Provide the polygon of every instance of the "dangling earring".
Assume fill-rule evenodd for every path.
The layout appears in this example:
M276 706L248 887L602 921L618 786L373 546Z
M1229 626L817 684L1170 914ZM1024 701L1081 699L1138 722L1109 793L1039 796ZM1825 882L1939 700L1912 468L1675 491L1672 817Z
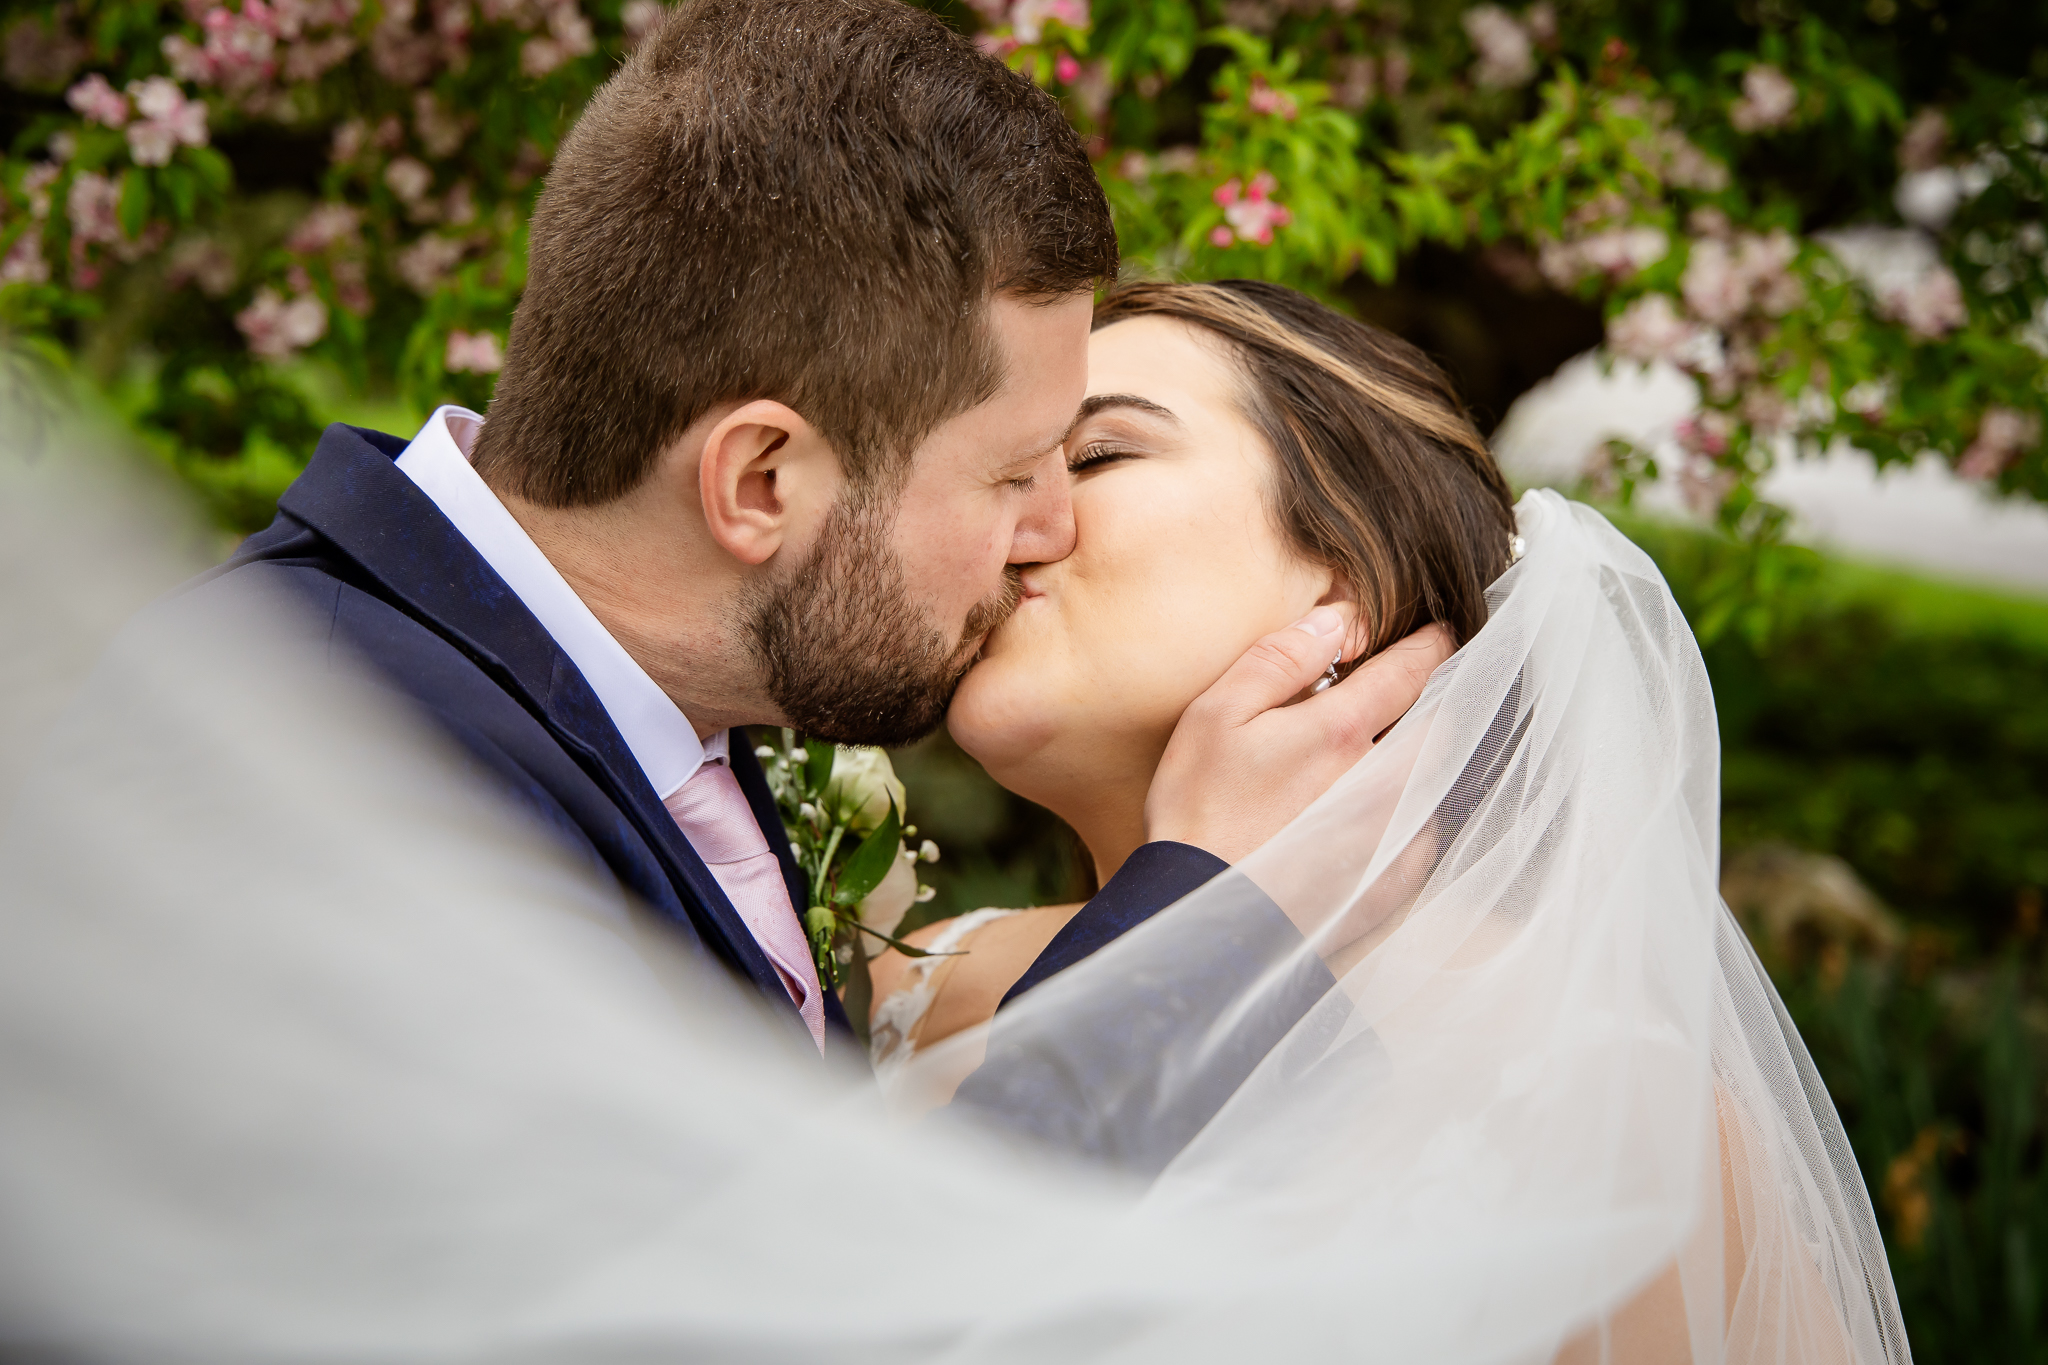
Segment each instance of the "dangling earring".
M1340 653L1327 668L1324 673L1313 685L1311 689L1312 694L1319 694L1326 690L1338 681L1337 667L1342 657Z

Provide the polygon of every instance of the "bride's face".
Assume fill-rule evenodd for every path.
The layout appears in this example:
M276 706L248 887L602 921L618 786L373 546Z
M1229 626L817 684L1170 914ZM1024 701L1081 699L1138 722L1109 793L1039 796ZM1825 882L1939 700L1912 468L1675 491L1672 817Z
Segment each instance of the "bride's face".
M1235 409L1243 381L1219 339L1177 320L1145 316L1095 331L1090 341L1088 397L1067 448L1077 540L1067 559L1025 568L1021 606L993 635L954 698L947 724L956 741L1005 785L1060 811L1076 789L1126 777L1146 784L1181 712L1259 637L1305 616L1330 590L1332 573L1297 556L1272 515L1275 461L1263 438Z

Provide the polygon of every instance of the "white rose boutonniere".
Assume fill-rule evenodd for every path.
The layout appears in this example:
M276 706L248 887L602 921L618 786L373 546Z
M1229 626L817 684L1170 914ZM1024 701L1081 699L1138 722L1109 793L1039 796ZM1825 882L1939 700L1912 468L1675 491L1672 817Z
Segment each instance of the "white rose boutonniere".
M763 745L757 748L795 857L805 877L809 903L801 912L821 981L831 988L846 987L847 1012L859 1030L868 1012L867 959L890 945L913 957L929 956L892 936L911 905L932 899L933 889L917 881L917 864L935 862L941 854L931 839L908 848L918 830L903 823L908 794L883 750L805 740L784 728L780 746Z

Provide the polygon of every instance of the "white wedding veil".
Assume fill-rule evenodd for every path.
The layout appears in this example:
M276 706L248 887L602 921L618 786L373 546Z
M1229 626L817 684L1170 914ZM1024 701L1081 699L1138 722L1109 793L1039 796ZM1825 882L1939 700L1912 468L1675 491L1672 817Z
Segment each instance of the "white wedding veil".
M168 580L109 511L128 495L0 458L0 625L7 637L0 805L0 1357L102 1361L1167 1361L1906 1360L1905 1340L1865 1192L1814 1070L1716 893L1716 752L1712 706L1694 645L1652 565L1591 512L1537 493L1519 509L1529 552L1493 589L1493 617L1381 746L1277 840L1233 872L1002 1011L979 1070L949 1112L898 1122L851 1065L821 1068L807 1041L667 941L611 886L526 824L325 637L295 630L287 603L251 597L225 616L169 604L128 629L81 685L102 629Z
M1003 1009L992 1028L933 1051L923 1065L941 1087L987 1051L959 1102L1057 1145L1157 1177L1147 1215L1254 1211L1258 1251L1233 1295L1273 1297L1318 1356L1433 1361L1533 1360L1904 1361L1909 1351L1868 1196L1833 1106L1792 1024L1718 892L1719 741L1711 692L1696 643L1653 562L1591 509L1538 490L1516 508L1526 553L1490 588L1488 624L1433 677L1418 705L1308 812L1228 874ZM1225 1299L1194 1330L1256 1359L1265 1325ZM917 1104L916 1072L899 1089Z

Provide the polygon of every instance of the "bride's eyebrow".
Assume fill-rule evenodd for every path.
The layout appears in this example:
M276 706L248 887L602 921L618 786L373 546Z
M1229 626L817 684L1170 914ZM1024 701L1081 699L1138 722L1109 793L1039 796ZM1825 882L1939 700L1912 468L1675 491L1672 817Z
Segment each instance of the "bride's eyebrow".
M1181 421L1172 410L1151 400L1132 394L1108 393L1087 396L1081 405L1074 422L1074 427L1106 410L1128 408L1160 417L1177 426Z

